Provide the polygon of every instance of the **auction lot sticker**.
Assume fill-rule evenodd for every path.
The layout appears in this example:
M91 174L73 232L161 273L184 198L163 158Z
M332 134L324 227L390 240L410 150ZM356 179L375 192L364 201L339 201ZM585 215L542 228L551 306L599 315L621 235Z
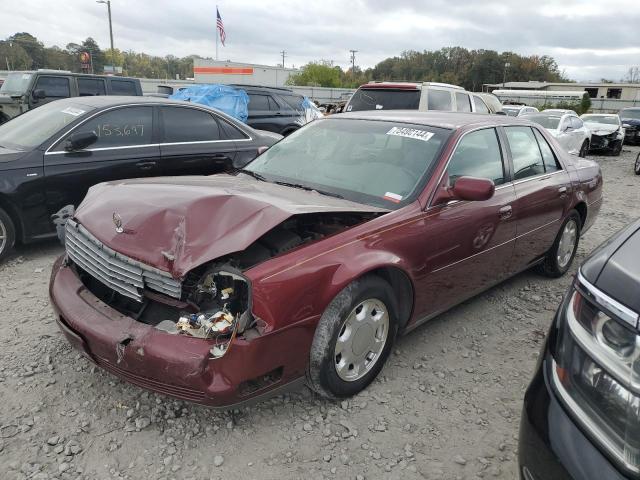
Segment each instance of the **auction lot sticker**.
M85 111L80 109L71 107L68 107L61 111L64 113L74 116L78 116L84 113L85 113Z
M433 137L434 133L427 131L418 129L402 127L392 127L387 133L387 135L391 135L415 139L425 141L429 141Z

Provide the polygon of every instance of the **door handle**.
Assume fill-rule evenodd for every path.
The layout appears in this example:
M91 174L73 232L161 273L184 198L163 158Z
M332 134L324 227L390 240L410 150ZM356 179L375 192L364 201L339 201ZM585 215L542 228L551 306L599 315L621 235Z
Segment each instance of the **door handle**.
M512 215L512 207L511 205L507 205L500 208L499 213L500 219L505 220L511 217Z
M156 162L154 161L143 161L136 163L136 165L140 170L149 170L156 166Z
M565 186L558 188L558 191L561 197L565 197L567 193L567 187Z

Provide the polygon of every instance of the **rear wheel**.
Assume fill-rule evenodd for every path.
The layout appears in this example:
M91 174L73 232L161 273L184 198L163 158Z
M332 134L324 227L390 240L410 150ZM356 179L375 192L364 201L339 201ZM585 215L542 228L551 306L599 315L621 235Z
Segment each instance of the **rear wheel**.
M11 219L8 215L4 210L0 208L0 260L6 257L11 250L12 250L15 243L15 228L13 223Z
M581 157L583 158L587 156L589 149L589 141L585 139L579 151L579 157Z
M635 161L634 168L635 173L636 175L640 175L640 153L639 153Z
M579 214L574 209L564 221L551 249L548 251L544 260L539 266L539 271L545 275L554 278L560 277L566 273L570 267L572 263L576 253L580 235L581 223Z
M394 342L397 330L396 303L391 286L381 278L371 275L354 281L337 295L324 312L320 320L314 336L307 375L307 382L310 387L322 396L333 399L351 396L359 392L372 382L381 370Z

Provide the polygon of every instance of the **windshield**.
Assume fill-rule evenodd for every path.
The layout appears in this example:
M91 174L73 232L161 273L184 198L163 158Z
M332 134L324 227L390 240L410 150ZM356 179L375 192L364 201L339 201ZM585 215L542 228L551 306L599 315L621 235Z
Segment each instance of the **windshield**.
M63 127L73 122L86 112L93 110L93 107L56 101L49 103L18 116L0 126L0 146L24 150L30 149L40 145Z
M557 129L560 121L561 117L557 116L542 115L536 114L530 114L522 117L539 124L545 128L552 130Z
M625 119L640 119L640 109L636 110L632 110L630 109L628 110L621 110L619 114L620 118Z
M383 89L364 89L360 88L354 93L347 108L347 111L354 111L377 110L383 109L388 110L406 109L413 110L417 110L419 106L420 94L420 90L409 90L385 88Z
M508 116L517 117L520 111L520 107L508 107L503 105L502 109L504 113L506 113Z
M394 209L413 200L420 191L439 155L441 149L451 132L441 128L392 122L349 119L319 119L280 141L253 161L246 169L260 175L270 182L284 182L342 197L349 200L379 207Z
M15 72L13 73L9 73L4 82L0 88L0 93L8 95L23 95L26 91L32 76L32 74L28 73Z
M598 123L602 124L613 125L619 125L619 119L617 116L599 115L583 115L581 117L584 122Z

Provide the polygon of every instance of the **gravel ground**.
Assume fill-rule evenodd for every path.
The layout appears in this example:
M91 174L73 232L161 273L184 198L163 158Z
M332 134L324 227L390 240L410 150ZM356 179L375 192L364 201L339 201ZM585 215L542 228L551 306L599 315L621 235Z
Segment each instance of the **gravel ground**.
M0 479L176 479L261 478L434 479L517 478L517 436L523 394L554 312L572 276L550 281L528 271L449 311L400 340L378 380L357 397L338 403L327 402L306 391L274 399L242 411L221 413L143 391L100 370L70 348L57 329L48 303L47 286L50 268L61 249L54 241L23 247L0 266L0 305L2 312L0 342ZM621 227L640 215L640 177L634 176L631 167L639 148L626 146L621 157L597 157L605 176L605 203L596 225L583 237L572 272L590 251Z

